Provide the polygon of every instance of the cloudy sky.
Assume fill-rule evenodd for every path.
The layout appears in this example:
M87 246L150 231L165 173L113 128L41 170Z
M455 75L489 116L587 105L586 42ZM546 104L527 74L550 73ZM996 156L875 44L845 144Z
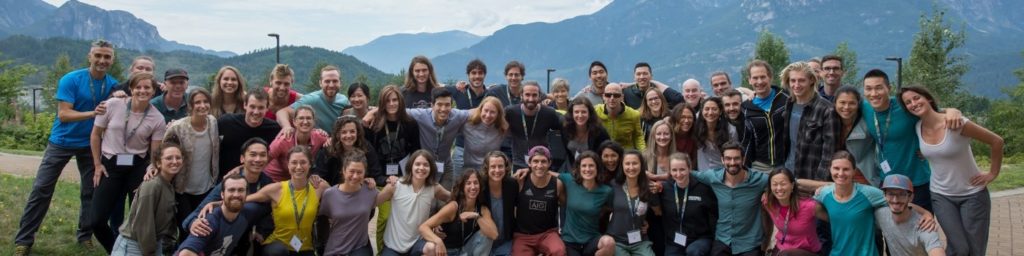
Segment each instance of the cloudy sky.
M79 0L108 10L125 10L156 26L164 38L215 50L227 50L239 53L273 46L273 39L266 36L267 33L279 33L282 45L308 45L340 51L346 47L364 44L380 36L398 33L438 32L450 30L463 30L479 35L488 35L508 25L538 22L554 22L581 15L592 13L607 5L612 0L520 0L516 1L476 0L342 0L327 1L307 0L180 0L172 1L150 0ZM57 7L67 0L43 0Z

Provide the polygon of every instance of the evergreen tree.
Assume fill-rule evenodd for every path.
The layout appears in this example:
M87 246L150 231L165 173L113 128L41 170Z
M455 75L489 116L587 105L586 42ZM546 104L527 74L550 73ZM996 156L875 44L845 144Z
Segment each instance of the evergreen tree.
M49 67L49 72L46 76L45 81L42 86L42 92L43 104L39 107L42 109L56 110L57 106L57 102L55 98L57 87L61 78L66 74L73 71L70 62L70 57L65 53L61 53L57 58L53 66Z
M23 64L15 65L14 60L4 59L0 58L0 100L2 104L0 114L5 118L15 115L16 119L20 121L16 115L20 115L19 106L17 101L19 96L23 93L24 78L36 72L36 68L29 64Z
M842 57L843 61L844 75L842 79L842 84L847 85L855 85L860 84L858 73L859 70L857 66L857 53L849 48L847 41L842 41L837 47L832 54Z
M765 61L772 67L772 69L776 74L773 74L775 83L778 83L777 73L782 71L790 62L789 57L789 52L782 38L773 34L766 29L760 32L757 43L755 47L754 58ZM742 86L750 88L750 86L748 82L749 74L745 67L742 71L743 78L742 81Z
M1007 98L996 101L993 103L987 119L985 123L987 127L997 134L999 134L1005 139L1005 146L1004 151L1009 155L1017 153L1024 152L1024 134L1017 130L1024 126L1024 108L1020 107L1024 105L1024 67L1013 71L1019 81L1015 87L1002 89ZM1024 51L1022 51L1022 57L1024 57Z
M964 101L962 96L956 95L961 92L961 76L967 72L968 68L963 54L953 54L955 50L964 46L966 35L962 27L957 31L953 30L949 24L944 20L944 10L934 7L931 16L922 15L920 19L920 30L914 37L914 41L904 79L910 84L924 85L941 102L945 102L945 106L961 107Z

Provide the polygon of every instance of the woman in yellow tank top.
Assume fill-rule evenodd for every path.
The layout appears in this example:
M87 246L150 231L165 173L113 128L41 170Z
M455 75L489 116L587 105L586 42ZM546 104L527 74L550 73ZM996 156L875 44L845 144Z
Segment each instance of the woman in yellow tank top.
M288 168L291 179L271 184L246 197L246 202L271 202L272 208L272 215L275 226L273 232L263 241L264 247L264 255L313 255L313 243L312 234L313 224L319 208L320 195L330 186L320 179L310 180L309 175L311 156L309 149L303 146L298 146L291 149L288 153Z

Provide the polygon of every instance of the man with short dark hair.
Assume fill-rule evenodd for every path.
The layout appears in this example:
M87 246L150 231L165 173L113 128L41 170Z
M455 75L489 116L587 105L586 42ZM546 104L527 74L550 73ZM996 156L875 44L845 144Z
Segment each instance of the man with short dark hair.
M622 100L623 96L621 86L617 83L609 83L604 90L604 104L599 104L594 107L595 114L601 121L603 125L608 132L611 139L621 144L624 148L642 150L645 148L645 140L640 120L640 113L636 110L625 105Z
M92 43L87 57L89 64L88 68L76 70L64 75L58 82L55 98L58 102L58 108L35 180L24 209L15 239L15 255L28 255L35 240L35 236L49 208L57 181L65 166L71 158L75 158L82 181L88 181L93 177L94 165L90 145L90 137L94 124L94 118L106 112L105 100L109 97L113 88L118 82L108 72L114 61L114 45L106 41L98 40ZM91 206L94 187L93 182L80 182L80 207L77 231L77 242L88 247L92 246L92 231L88 224L90 220L87 213Z
M549 131L562 129L562 118L553 108L540 104L542 98L540 86L536 81L527 81L524 85L522 95L522 103L505 107L505 118L509 125L506 141L511 141L510 158L515 169L528 168L527 154L529 149L541 145L548 145L547 135Z
M183 256L202 255L232 255L236 247L243 237L247 237L251 225L258 217L256 208L246 208L245 198L248 193L246 178L238 174L233 174L225 178L221 184L221 189L217 190L223 200L220 206L207 215L203 220L210 232L204 235L191 234L184 238L178 250L179 254Z
M588 68L588 76L591 82L591 84L580 90L573 98L584 97L591 101L592 105L595 105L604 103L603 96L604 87L608 84L608 74L607 69L603 63L599 61L593 61Z
M150 103L163 115L165 123L188 116L188 109L186 97L186 90L188 87L189 77L187 72L183 69L177 68L166 70L164 83L167 88L167 93L156 97L150 100Z
M760 60L753 60L747 66L749 77L748 81L756 95L750 100L742 103L742 109L745 119L743 143L746 166L756 171L767 172L783 165L786 159L788 150L787 132L785 128L786 106L790 98L786 91L771 84L774 74L767 62Z
M762 194L769 183L769 178L766 172L749 171L745 166L745 162L740 145L735 142L727 142L721 146L723 168L719 169L696 171L691 174L696 180L710 186L714 192L718 201L719 216L715 231L715 240L712 246L712 255L739 255L750 256L761 255L761 246L763 235L761 201Z
M503 106L508 106L518 104L521 102L522 83L523 79L526 74L525 65L517 61L513 60L506 64L504 69L504 73L507 83L490 88L486 93L485 96L493 96L499 99L503 104Z
M463 170L455 170L452 165L451 156L451 150L456 136L461 134L461 129L468 119L470 111L466 110L453 109L452 93L444 88L434 88L432 92L432 105L430 109L414 108L406 109L406 113L419 124L420 141L421 147L434 153L438 171L443 173L438 176L442 185L450 190L455 180Z
M910 209L910 202L913 197L914 191L911 181L905 176L896 174L887 176L882 185L887 206L876 209L875 213L876 224L885 239L889 255L898 256L939 255L946 255L943 245L938 232L921 230L918 226L918 222L924 217L919 213Z
M453 87L445 87L452 95L454 108L464 110L468 110L473 109L479 106L485 97L486 91L484 82L486 77L487 69L486 64L479 59L474 59L467 64L466 69L466 73L468 81L459 81L457 86ZM465 138L461 135L456 137L454 152L452 154L452 162L454 170L462 170L464 165ZM468 83L468 88L465 87ZM462 87L462 90L457 89Z
M843 59L841 56L833 55L827 55L822 58L819 76L822 81L821 85L818 89L818 94L833 103L835 97L835 93L842 84L842 80L845 73Z
M683 101L683 94L660 82L653 80L653 73L649 64L645 62L640 62L635 65L634 70L634 74L635 84L624 87L623 89L624 101L627 106L638 110L645 99L645 94L649 88L656 88L664 97L666 101L667 109L671 109L677 104Z
M335 120L342 115L343 110L350 105L348 99L344 94L338 93L341 89L341 71L335 66L331 65L327 65L320 70L320 79L319 84L321 89L304 95L289 106L281 109L276 112L277 121L282 128L281 134L288 137L294 135L291 117L295 114L295 110L301 106L310 106L314 111L316 120L315 127L324 131L333 131L333 125Z
M741 142L744 137L744 119L745 119L741 110L741 105L743 101L743 95L737 90L731 89L726 91L725 91L721 97L723 104L723 112L726 116L729 123L735 130Z
M244 107L245 113L224 114L218 120L218 129L222 135L221 142L221 150L219 158L219 167L221 174L217 177L222 177L229 171L240 164L238 160L241 153L241 147L246 140L255 137L261 138L265 141L273 141L281 129L279 125L276 121L265 118L268 102L268 95L262 88L254 88L247 93Z
M235 150L243 152L239 157L241 164L239 174L244 179L246 194L254 193L263 187L274 182L264 172L269 160L269 147L267 142L260 138L250 138ZM246 216L259 216L248 219L250 225L246 229L242 236L238 239L237 248L232 255L245 256L250 250L250 243L254 252L258 252L260 247L258 243L254 243L250 238L253 223L256 227L256 233L265 237L273 230L272 218L266 216L270 209L269 203L260 203L254 205L255 214ZM192 235L203 237L208 236L213 232L208 218L198 218L200 210L211 202L221 201L225 197L219 193L209 193L202 203L185 218L180 225ZM214 187L211 191L224 191L226 179Z
M734 88L731 82L731 79L727 73L723 71L716 71L711 74L710 78L712 90L714 95L718 97L723 97L726 92L730 90L736 90L742 96L741 100L746 100L752 97L753 93L751 90L743 87Z

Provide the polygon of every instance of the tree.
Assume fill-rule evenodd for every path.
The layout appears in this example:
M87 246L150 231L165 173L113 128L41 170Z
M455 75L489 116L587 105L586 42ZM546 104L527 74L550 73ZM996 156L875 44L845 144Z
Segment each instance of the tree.
M960 54L954 54L955 50L964 46L966 35L962 26L959 31L955 31L944 21L944 11L938 7L933 7L933 12L930 16L922 15L920 19L920 31L914 36L914 40L905 74L905 80L910 84L924 85L941 102L954 107L962 107L964 102L963 97L956 94L962 91L960 77L967 72L968 67L965 61L966 57Z
M1020 108L1024 105L1024 67L1014 70L1014 73L1020 81L1014 88L1004 88L1003 91L1007 98L995 101L992 106L989 112L989 116L985 123L987 127L1004 138L1005 144L1004 150L1008 155L1017 153L1024 152L1024 134L1017 130L1024 126L1024 108ZM1020 55L1024 58L1024 50Z
M55 110L57 107L57 102L55 98L57 87L61 78L66 74L73 70L70 63L70 58L67 53L61 53L57 58L53 66L49 67L49 72L46 76L44 83L42 86L42 93L43 103L42 108L46 109Z
M845 85L852 85L859 84L858 70L857 63L857 53L849 48L847 42L843 40L837 47L832 54L839 56L843 58L843 67L845 72L841 83Z
M14 60L8 60L0 59L0 100L2 100L2 114L6 117L15 116L16 120L20 121L17 115L20 115L17 99L23 92L24 77L36 72L36 68L29 64L14 65Z
M770 65L775 73L781 72L790 62L789 57L789 52L784 43L781 37L774 35L766 29L760 32L757 43L755 47L754 58L765 61ZM742 86L746 87L750 86L748 82L749 74L745 68L742 72L743 77L742 82Z
M306 93L312 92L318 90L320 90L321 70L329 64L326 63L320 60L311 71L310 77L308 83L304 84L304 88Z

